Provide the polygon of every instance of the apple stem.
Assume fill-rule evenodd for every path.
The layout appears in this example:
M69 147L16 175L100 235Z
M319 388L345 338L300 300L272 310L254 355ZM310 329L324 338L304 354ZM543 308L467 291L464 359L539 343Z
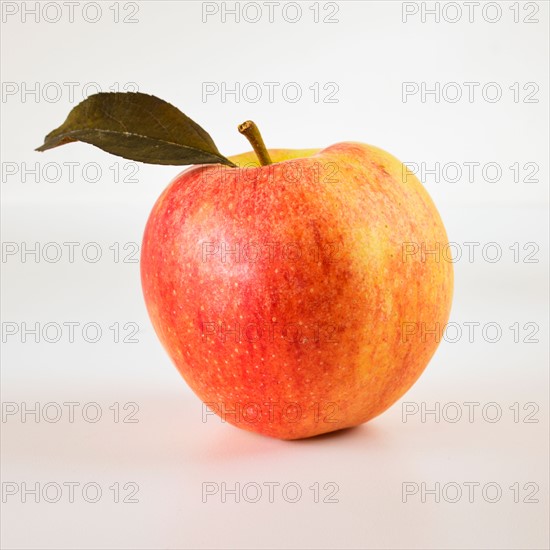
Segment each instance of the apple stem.
M238 126L238 131L246 137L250 143L259 160L261 165L264 166L272 164L271 159L262 137L258 128L253 121L248 120Z

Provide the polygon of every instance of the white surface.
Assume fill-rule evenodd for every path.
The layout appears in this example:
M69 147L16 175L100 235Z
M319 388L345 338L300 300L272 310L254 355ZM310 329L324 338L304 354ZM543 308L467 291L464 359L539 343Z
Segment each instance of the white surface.
M436 182L423 178L443 217L451 242L497 242L503 250L503 260L490 264L480 255L457 262L452 322L497 323L504 329L500 342L488 343L477 333L472 344L465 333L457 343L443 342L423 376L403 399L380 417L356 429L305 441L281 442L241 431L214 418L202 421L202 406L177 373L152 332L142 300L137 263L113 262L112 243L140 242L147 215L158 194L179 168L139 166L138 183L114 183L109 167L117 160L87 145L75 144L40 155L32 151L73 106L66 94L56 103L9 95L2 102L2 162L99 162L105 176L97 183L74 181L23 183L17 175L2 183L2 242L98 242L104 255L96 264L64 255L58 263L11 257L2 262L2 321L15 323L96 322L103 328L103 338L96 344L85 343L77 330L73 344L64 332L60 343L22 343L19 336L8 337L2 352L2 404L99 403L104 414L97 424L83 420L80 407L72 424L65 409L58 423L2 416L2 482L7 483L98 483L104 493L97 504L84 502L78 488L72 504L66 491L58 503L22 501L20 492L2 502L2 548L25 548L548 548L548 3L539 2L538 24L515 24L507 2L500 22L421 23L418 16L403 25L400 2L339 2L338 24L312 24L311 2L303 3L303 19L292 25L279 18L272 24L201 22L201 2L140 2L137 24L113 24L109 3L102 3L104 16L98 23L24 23L11 15L2 26L2 81L19 83L80 82L99 82L104 90L116 83L137 82L140 89L171 101L210 131L222 153L231 154L248 149L234 127L248 117L257 121L270 147L314 147L351 139L376 144L407 162L498 162L504 169L500 182ZM300 82L306 95L313 82L337 82L339 103L239 102L201 101L201 84L207 82ZM499 82L507 97L498 102L401 102L401 82ZM287 503L276 488L272 504L265 487L259 503L222 501L220 494L201 502L204 483L298 483L304 492L298 503ZM456 423L413 415L403 422L404 403L411 405L480 402L471 423L462 404L463 418ZM464 494L457 504L415 494L402 503L403 483L436 484L460 483ZM538 82L538 104L514 103L507 88L515 82ZM538 162L538 183L514 183L508 165ZM113 322L139 324L138 343L113 343ZM513 263L512 243L536 242L538 263ZM538 323L538 343L515 343L510 325ZM110 485L138 484L137 503L114 503ZM314 503L310 485L338 484L337 503ZM138 403L137 423L113 422L114 403ZM537 483L536 503L514 503L512 484L519 483L521 501L530 493L525 483ZM480 489L491 481L503 488L501 500L489 504ZM482 406L492 401L502 409L502 418L493 424L484 419ZM524 403L537 404L536 423L525 423ZM480 483L469 503L466 482ZM522 422L514 422L513 404L519 403Z

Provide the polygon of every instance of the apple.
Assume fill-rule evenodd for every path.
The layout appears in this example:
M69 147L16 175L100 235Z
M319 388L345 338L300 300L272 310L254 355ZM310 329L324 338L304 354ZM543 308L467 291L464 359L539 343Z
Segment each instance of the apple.
M158 337L185 380L213 414L241 428L283 439L303 438L358 425L376 417L400 398L420 376L437 348L449 316L453 289L453 273L445 229L433 202L417 178L395 158L379 148L359 143L340 143L321 150L267 150L256 126L249 120L238 127L254 151L229 158L222 156L208 132L172 105L148 93L96 93L72 109L64 123L47 135L39 152L79 140L128 159L157 164L196 165L176 176L157 201L146 224L141 255L141 277L146 306Z
M398 160L380 149L358 143L340 143L321 150L269 150L273 164L254 167L254 152L229 158L242 169L223 166L198 166L184 171L173 180L154 205L145 230L141 255L142 286L149 315L161 342L187 383L213 413L238 427L283 439L303 438L362 424L383 412L413 385L434 353L440 340L428 330L443 330L449 316L453 284L452 263L418 252L447 244L447 236L438 212L424 187Z

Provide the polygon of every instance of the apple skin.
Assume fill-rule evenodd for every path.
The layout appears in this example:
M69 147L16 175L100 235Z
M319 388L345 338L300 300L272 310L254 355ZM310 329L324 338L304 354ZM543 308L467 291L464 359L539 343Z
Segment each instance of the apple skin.
M409 252L424 244L427 251L448 244L446 232L435 206L420 181L393 156L373 146L346 141L321 150L270 150L273 165L238 169L217 165L191 167L177 176L163 192L151 212L144 234L141 258L142 285L147 309L160 341L191 388L211 410L238 427L283 439L299 439L358 425L382 413L414 384L438 347L439 337L426 331L438 326L440 336L449 317L453 287L452 263L434 255L404 254L405 242ZM256 162L253 152L230 158L240 166Z

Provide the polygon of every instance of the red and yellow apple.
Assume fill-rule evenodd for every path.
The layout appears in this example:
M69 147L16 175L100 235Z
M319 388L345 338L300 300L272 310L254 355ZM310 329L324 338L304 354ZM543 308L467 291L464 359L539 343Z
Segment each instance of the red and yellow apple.
M201 400L226 421L245 429L284 439L303 438L364 423L378 415L400 398L420 376L437 348L439 337L409 327L444 327L449 317L453 286L452 263L433 256L403 252L447 245L447 236L439 214L422 184L395 157L375 147L356 143L340 143L321 150L269 150L273 164L249 167L257 160L253 152L229 158L238 166L200 165L185 170L172 181L155 204L145 229L141 258L142 285L148 312L161 342L183 377Z
M392 156L377 148L357 143L340 143L322 150L267 150L255 124L248 120L238 127L255 151L231 158L221 155L209 133L177 108L154 96L138 92L93 94L71 110L64 123L46 135L41 152L79 140L130 160L165 165L196 165L175 177L155 204L145 229L141 258L141 276L146 305L158 336L183 377L211 411L239 427L284 439L303 438L361 424L384 411L410 388L422 372L435 351L450 313L454 272L449 257L437 253L449 243L436 207L417 178Z

